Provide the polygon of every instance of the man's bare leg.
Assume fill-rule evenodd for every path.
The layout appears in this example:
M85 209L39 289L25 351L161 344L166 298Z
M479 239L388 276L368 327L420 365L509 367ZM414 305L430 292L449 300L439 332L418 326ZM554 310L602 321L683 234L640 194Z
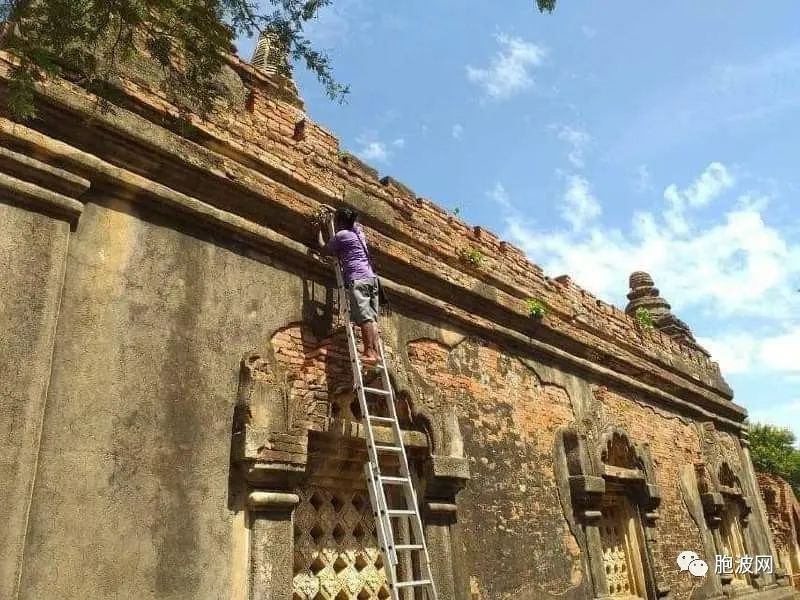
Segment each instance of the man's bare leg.
M364 344L364 355L363 362L372 365L377 364L379 357L377 339L378 335L377 324L373 321L366 321L360 325Z

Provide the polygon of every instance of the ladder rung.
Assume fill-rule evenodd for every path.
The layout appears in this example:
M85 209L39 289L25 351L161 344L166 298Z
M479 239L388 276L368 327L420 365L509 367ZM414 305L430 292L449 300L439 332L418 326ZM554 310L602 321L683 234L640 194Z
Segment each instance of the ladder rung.
M398 446L384 445L377 445L376 443L375 447L376 451L385 452L396 452L398 453L402 451L402 448Z
M387 396L391 395L391 392L389 391L377 388L367 387L366 386L362 389L367 393L368 393Z
M402 545L396 545L395 548L397 550L406 550L410 551L417 550L421 550L425 547L424 546L420 544L406 544Z
M389 417L383 417L379 416L369 415L369 419L374 421L388 423L394 423L394 419L393 419Z
M415 587L419 586L430 585L431 581L426 579L426 580L407 581L397 582L394 586L398 588L409 587Z
M388 516L392 517L407 516L415 515L417 511L409 509L388 509L387 512Z
M384 483L395 485L402 485L410 483L409 479L405 477L389 476L379 476L379 479Z

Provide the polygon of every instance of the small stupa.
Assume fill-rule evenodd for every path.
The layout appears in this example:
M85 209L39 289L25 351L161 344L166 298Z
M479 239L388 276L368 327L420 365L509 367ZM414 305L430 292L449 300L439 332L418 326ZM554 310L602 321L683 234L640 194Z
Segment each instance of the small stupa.
M674 315L671 311L671 306L665 299L661 297L659 289L655 287L654 281L650 274L642 271L636 271L630 275L629 280L630 291L627 295L629 302L625 309L626 314L634 317L638 309L645 308L651 315L654 327L667 335L701 351L708 354L696 341L688 325Z

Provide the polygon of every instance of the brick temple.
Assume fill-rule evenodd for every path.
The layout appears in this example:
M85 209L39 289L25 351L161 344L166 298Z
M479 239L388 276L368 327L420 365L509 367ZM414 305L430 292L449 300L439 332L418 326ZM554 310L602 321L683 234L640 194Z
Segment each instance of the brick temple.
M236 104L204 120L190 116L187 124L142 73L132 73L113 112L98 112L95 99L65 80L39 86L36 118L23 124L0 117L0 330L2 337L0 416L0 598L18 600L369 600L389 597L362 469L366 454L332 267L313 252L309 218L323 205L358 209L393 308L380 323L440 598L466 600L792 598L790 556L778 552L749 454L744 409L737 404L717 365L676 315L649 273L631 274L627 310L607 304L563 276L549 278L517 248L481 227L473 227L341 149L337 138L309 118L291 80L232 57L223 75ZM773 571L715 573L716 555L773 557ZM693 550L711 566L705 578L678 569L676 556ZM0 87L5 87L12 62L0 54ZM642 306L654 317L652 329L632 318ZM541 319L529 315L529 299L547 307Z

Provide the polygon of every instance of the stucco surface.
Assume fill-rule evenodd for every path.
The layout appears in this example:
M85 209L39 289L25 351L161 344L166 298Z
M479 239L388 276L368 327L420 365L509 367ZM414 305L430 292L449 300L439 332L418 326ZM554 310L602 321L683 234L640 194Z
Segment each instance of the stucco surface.
M107 205L90 203L71 241L37 481L34 491L20 598L28 600L104 598L213 599L236 597L232 557L237 555L237 500L228 488L231 424L241 352L261 345L278 325L300 317L304 287L300 278L271 267L265 258L249 256L234 247L223 247L201 232L187 232L155 215L133 215L128 204L113 201Z
M0 598L11 598L18 576L30 491L36 467L37 448L43 409L50 373L50 360L69 232L67 223L27 209L7 204L0 197L0 353L0 467Z

